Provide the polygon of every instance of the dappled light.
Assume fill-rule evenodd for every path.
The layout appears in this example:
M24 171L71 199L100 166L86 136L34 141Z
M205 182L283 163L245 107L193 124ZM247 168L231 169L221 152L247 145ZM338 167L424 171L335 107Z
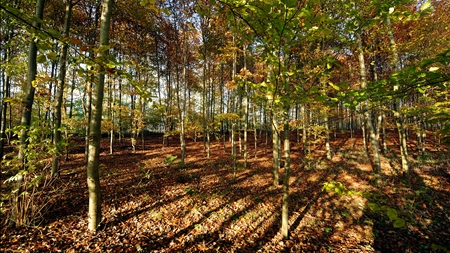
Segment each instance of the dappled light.
M448 188L444 187L445 175L428 175L435 164L422 161L413 180L422 180L424 185L417 189L401 188L388 173L383 177L384 183L378 187L371 186L371 171L360 169L367 166L368 161L358 160L352 155L343 153L339 161L328 161L325 168L307 169L301 154L294 160L291 181L291 208L290 222L291 238L283 242L279 229L280 188L272 188L269 160L252 160L249 168L238 169L236 182L232 183L232 169L229 160L218 143L213 144L212 153L219 154L207 161L196 151L203 143L188 142L188 146L193 150L187 152L187 165L180 165L178 157L169 168L164 162L167 156L178 153L178 145L161 146L162 136L152 135L146 141L148 147L135 153L126 146L118 149L114 156L102 152L100 160L104 218L98 232L95 236L85 231L86 219L85 173L82 164L82 153L72 153L69 161L63 163L65 169L61 173L61 181L67 185L55 196L48 213L39 220L41 229L25 228L4 231L11 239L3 242L11 249L36 250L61 250L69 252L90 251L122 250L151 252L190 251L239 251L244 252L265 251L295 251L316 252L342 249L369 252L391 248L413 250L422 243L437 244L446 240L448 220L438 220L448 207L448 201L441 202L448 196ZM368 204L373 202L395 208L407 220L404 228L396 229L384 211L372 211ZM433 230L437 237L431 238L426 235ZM389 172L392 168L384 167L383 172ZM436 182L440 182L441 186L436 188ZM353 143L351 138L345 143ZM102 148L107 149L104 142Z
M450 95L450 5L448 0L354 1L276 0L0 0L0 252L287 252L450 253L450 247Z

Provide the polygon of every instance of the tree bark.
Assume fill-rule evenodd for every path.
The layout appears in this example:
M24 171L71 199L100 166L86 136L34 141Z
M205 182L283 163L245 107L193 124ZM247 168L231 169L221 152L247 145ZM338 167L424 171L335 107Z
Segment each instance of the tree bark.
M248 156L248 123L249 117L248 119L249 109L248 88L248 84L245 77L244 78L244 86L243 101L242 105L244 110L244 129L243 138L244 164L244 168L247 168ZM247 69L246 58L246 49L244 44L243 51L244 71L244 76L246 76Z
M15 193L13 198L12 211L12 219L18 226L17 219L20 211L16 208L20 203L21 189L24 176L23 170L26 170L26 159L25 154L28 144L28 134L31 124L32 108L34 100L35 88L33 84L35 82L37 70L37 44L34 38L32 38L29 47L28 64L27 83L24 91L25 95L22 102L23 106L22 111L21 123L22 128L20 134L20 146L18 156L20 169L18 173L14 191ZM42 20L45 0L37 0L35 12L35 17ZM40 30L41 22L35 21L34 20L33 26Z
M87 183L89 195L88 229L95 232L102 219L101 211L101 197L99 173L99 159L101 135L101 126L103 99L103 93L105 78L105 69L102 63L99 63L97 67L99 72L98 75L98 82L94 82L94 88L92 94L93 105L92 108L92 115L90 123L91 127L89 147L89 153L87 169ZM113 5L113 0L103 0L102 7L100 33L100 48L109 44L109 38L110 22ZM99 51L97 57L101 60L105 60L108 50L103 49Z
M54 137L55 153L53 157L51 173L52 176L56 176L58 175L61 153L63 150L61 142L62 140L61 124L62 120L62 110L63 98L65 83L65 79L67 66L68 44L63 44L59 61L60 71L58 76L56 98L55 116ZM66 0L66 8L64 28L63 36L68 38L70 29L70 22L72 14L72 0Z
M405 128L404 127L404 122L403 116L401 112L400 103L401 103L400 99L396 99L394 103L394 113L393 111L396 126L398 131L399 136L401 157L402 169L405 174L409 175L409 166L407 145ZM390 41L390 45L392 53L392 64L395 71L399 71L399 61L397 48L394 36L393 34L391 22L389 12L386 17L386 20L388 32L388 36ZM398 91L399 85L394 78L393 90Z
M273 185L274 187L278 187L279 183L279 174L281 150L280 138L280 134L278 128L278 118L276 112L275 112L272 107L272 134L273 154Z
M325 122L325 126L326 134L325 132L326 137L325 142L326 140L326 156L328 160L331 160L332 158L330 143L330 135L329 122L328 115L326 115L324 120ZM328 111L324 113L328 114Z
M10 96L10 77L6 71L4 71L6 70L2 71L3 87L2 94L1 117L0 136L1 140L0 141L0 158L2 162L3 160L4 152L5 140L7 137L6 133L5 135L7 124L7 116L8 104L10 104L4 100ZM6 47L4 54L4 62L8 62L9 53L9 49L7 48Z
M22 110L21 124L23 127L20 134L20 148L18 156L19 160L23 167L25 164L25 155L24 153L27 146L28 131L31 124L32 108L34 100L35 88L33 84L35 80L37 71L37 63L36 59L37 55L37 44L34 38L32 38L29 46L28 65L27 84L24 92L25 94L23 102L22 102L24 106ZM45 0L37 0L35 15L37 18L42 19L43 17L43 13ZM39 29L41 26L41 22L34 21L33 26Z
M379 184L379 178L381 175L381 164L379 152L379 142L378 137L375 131L370 114L370 112L367 101L363 101L362 105L363 117L369 132L373 155L373 163L375 166L375 182ZM360 85L362 89L366 89L367 87L365 62L364 57L361 37L359 33L356 34L357 39L358 49L358 56L360 71ZM364 131L364 135L363 138L366 139Z
M290 134L289 121L289 107L286 107L284 114L285 119L284 126L284 156L285 160L284 171L283 190L282 203L282 224L281 231L282 235L285 240L289 239L289 191L290 167L290 142L289 138Z
M302 140L303 154L305 155L307 154L309 149L307 146L307 125L306 114L305 105L302 105L301 108L302 126Z

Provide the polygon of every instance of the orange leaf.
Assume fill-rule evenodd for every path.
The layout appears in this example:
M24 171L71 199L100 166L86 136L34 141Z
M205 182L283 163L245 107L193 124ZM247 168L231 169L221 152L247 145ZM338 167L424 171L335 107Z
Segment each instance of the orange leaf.
M80 45L82 42L82 41L76 38L70 38L70 39L72 43Z

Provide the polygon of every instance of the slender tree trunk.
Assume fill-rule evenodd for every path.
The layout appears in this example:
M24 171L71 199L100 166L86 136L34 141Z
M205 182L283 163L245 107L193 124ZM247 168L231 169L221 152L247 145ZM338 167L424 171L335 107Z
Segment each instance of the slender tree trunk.
M3 84L2 97L1 117L0 136L1 139L0 144L0 157L1 161L3 161L4 153L5 139L7 139L7 135L5 134L7 125L7 120L8 104L10 104L4 100L10 96L10 77L6 71L2 71ZM9 49L5 50L4 58L4 62L8 62L9 53Z
M272 134L273 154L273 186L276 187L279 185L279 172L280 164L281 148L280 137L280 133L278 129L278 119L277 112L275 112L272 107Z
M349 124L350 132L350 138L354 139L353 138L354 130L353 131L354 127L354 113L352 110L350 113L350 120Z
M400 143L400 147L402 168L403 172L408 176L409 172L409 166L407 145L406 134L404 126L404 121L400 106L400 99L396 99L394 103L394 113L393 111L396 126L398 131ZM392 27L389 12L386 17L386 21L392 54L392 64L396 72L399 68L398 63L399 65L398 53L396 44L392 29ZM394 86L393 90L398 92L399 84L395 79Z
M65 83L66 72L67 64L67 60L68 44L63 44L59 61L60 70L57 83L56 102L55 112L54 143L56 148L55 153L53 157L51 175L55 176L59 175L59 165L61 154L63 148L61 143L62 139L61 125L62 119L62 110L63 98ZM72 0L66 0L66 8L64 28L63 37L69 37L70 26L70 22L72 14Z
M254 136L254 156L255 160L257 159L258 143L257 129L256 114L255 110L255 106L253 103L252 107L252 111L253 115L252 120L253 120Z
M49 85L48 92L50 99L55 93L55 98L57 101L56 94L57 85L53 85L53 80L59 79L59 74L57 78L56 70L58 67L58 62L52 59L51 63L50 80ZM47 127L51 129L53 129L53 123L56 120L52 112L53 109L52 106L46 106L44 110L44 120L40 121L39 125L43 127ZM42 142L45 139L49 139L50 137L54 143L54 135L50 136L46 134L45 134L40 137ZM53 50L57 52L58 50L58 45L54 45Z
M85 144L85 163L88 164L89 150L89 137L91 129L91 124L90 124L92 117L92 92L93 88L94 76L90 75L89 71L88 69L86 74L87 78L86 87L86 91L87 99L85 107L85 117L87 121L86 129ZM94 20L88 19L88 26L92 26L97 27L99 22L100 16L100 7L96 4L90 6L89 11L89 16L95 16ZM95 44L96 35L95 31L88 34L88 42L91 44ZM89 53L90 57L95 57L92 49Z
M299 119L299 105L300 104L296 103L295 108L295 119L298 123ZM297 143L300 143L300 129L297 124L296 131L296 139Z
M379 142L378 137L373 126L372 120L370 114L370 110L368 106L368 102L363 100L362 107L365 124L368 128L369 132L373 155L373 163L375 166L375 180L378 185L379 181L379 177L381 176L381 164L379 152ZM366 89L367 87L365 62L364 57L361 37L359 33L357 33L358 53L359 64L360 70L360 74L361 88ZM364 140L366 139L365 132L363 132L363 136ZM365 149L366 153L368 151Z
M289 239L289 191L290 167L290 142L289 138L290 134L289 121L289 107L285 108L284 116L285 120L284 125L284 156L285 160L284 173L283 187L282 208L282 224L281 231L282 235L285 240Z
M386 126L385 128L386 122L386 117L385 112L381 110L381 121L382 127L381 125L382 137L382 153L385 154L387 153L387 143Z
M421 150L422 157L426 156L425 155L426 149L426 130L427 132L426 123L423 121L421 121L422 129L421 135L422 139L422 143Z
M207 90L206 86L207 82L207 75L208 71L207 66L208 66L207 61L207 50L205 33L204 26L203 21L204 23L204 19L202 19L202 30L203 52L203 78L202 82L203 84L202 99L203 104L202 108L203 120L203 147L204 151L207 155L208 160L210 155L209 151L206 146L207 144L208 120L207 105Z
M224 91L225 87L224 82L224 65L225 64L221 63L220 72L220 114L222 114L223 115L225 111L224 107L224 100L225 100L224 96L225 92ZM221 120L220 125L221 132L222 138L223 147L225 154L226 152L226 134L224 122L225 121Z
M90 77L89 76L86 85L86 93L87 99L86 104L84 109L85 113L85 117L87 120L87 122L91 122L92 114L92 84L93 82ZM85 128L86 129L85 146L85 161L86 165L88 163L89 151L89 144L90 140L89 137L91 130L91 125L92 124L88 123Z
M4 154L5 140L7 136L5 135L6 127L7 120L6 113L7 115L8 103L4 100L10 96L10 77L4 68L1 72L1 76L3 84L2 89L2 96L0 116L1 123L0 124L0 163L3 164ZM7 47L5 47L4 54L4 62L8 62L9 55L10 49ZM3 166L0 166L0 182L3 182ZM5 42L7 42L9 37L10 31L8 30L6 35ZM3 192L2 185L4 184L0 184L0 192Z
M37 64L36 60L37 54L37 44L34 38L30 40L28 61L28 65L27 84L24 92L25 96L22 103L24 107L23 107L22 111L21 124L24 128L22 130L20 134L20 148L18 156L19 160L24 167L25 163L25 150L27 146L28 131L31 124L32 108L34 100L35 88L33 84L36 77L37 69ZM44 5L45 0L37 0L35 16L40 19L44 18L43 17L43 13ZM41 26L41 22L33 21L33 26L39 29Z
M112 154L114 153L114 149L115 131L115 109L114 109L116 101L115 86L115 79L113 79L110 83L110 88L109 93L110 91L109 99L110 123L111 125L110 134L109 153Z
M99 159L101 135L102 104L103 100L103 91L105 79L105 70L102 64L98 64L98 68L99 72L98 76L98 80L95 84L92 95L93 99L92 115L90 123L91 127L91 132L89 136L89 154L87 168L87 183L89 195L88 229L95 232L102 219L101 208L101 197L99 171ZM100 33L100 47L109 45L109 36L110 22L113 5L113 0L103 0L102 7ZM97 57L104 60L108 52L106 51L99 51Z
M186 109L186 101L187 79L187 74L186 70L187 60L187 56L188 44L187 37L186 35L184 40L183 55L183 83L182 96L183 100L181 108L181 118L180 116L181 124L180 142L181 144L181 164L185 165L186 149L186 141L185 137L186 135L185 131L186 131L185 127ZM187 28L185 28L185 33L187 33Z
M328 115L326 115L324 120L326 133L326 140L325 138L326 144L326 156L328 160L331 160L332 158L330 143L330 133L329 124ZM328 111L325 113L328 114Z
M141 137L142 150L145 150L145 131L143 127L144 125L144 121L146 109L143 97L140 97L139 102L140 104L141 116L139 128L140 129Z
M305 105L303 105L301 106L302 124L302 141L303 153L305 156L308 152L307 149L307 123L306 116Z
M167 86L166 84L167 90L166 102L165 113L165 123L164 128L165 126L164 132L167 133L172 130L172 119L169 117L171 113L171 109L172 103L171 105L172 97L172 81L170 61L167 64L167 68L168 70L166 76L166 80ZM164 134L163 139L163 145L169 146L169 140L168 135Z
M118 130L117 128L118 134L118 138L119 144L122 144L123 129L122 126L122 81L119 77L118 84L118 106L119 108L117 118L118 116Z
M245 77L244 79L244 90L243 101L242 105L244 110L244 134L243 138L244 158L244 168L247 168L248 156L248 116L249 112L248 97L248 85ZM244 45L243 49L244 71L244 76L245 76L247 71L246 56L246 49Z
M34 100L35 88L33 84L36 78L37 68L37 44L34 38L32 38L29 45L28 66L27 83L24 91L25 95L22 104L23 104L21 122L22 129L20 133L20 147L18 157L20 167L20 171L18 172L14 192L12 212L12 219L18 226L17 220L19 217L19 211L17 207L20 205L21 188L25 173L22 171L26 170L26 158L25 154L28 144L28 134L31 124L32 108ZM37 0L35 12L35 17L42 20L45 0ZM33 26L40 30L41 23L34 20Z
M71 119L72 119L73 113L73 101L74 97L75 81L75 77L76 69L74 66L72 74L72 84L70 90L70 100L68 118ZM68 144L65 148L65 160L68 161L69 159L69 148ZM65 132L65 136L67 140L69 137L67 130L66 128Z
M206 118L206 124L207 122L206 129L206 136L207 154L207 158L210 159L211 149L211 136L212 130L210 124L210 122L214 122L213 115L213 102L214 100L212 94L212 83L211 78L208 78L208 86L206 98L207 103ZM208 65L208 72L210 77L211 73L209 73L210 70L215 68L209 65L209 62ZM214 77L214 73L212 73L212 77L213 75Z
M237 182L236 181L237 162L236 160L237 158L237 156L236 151L237 153L236 147L235 134L235 130L236 124L234 118L232 121L231 139L232 150L233 166L233 183Z

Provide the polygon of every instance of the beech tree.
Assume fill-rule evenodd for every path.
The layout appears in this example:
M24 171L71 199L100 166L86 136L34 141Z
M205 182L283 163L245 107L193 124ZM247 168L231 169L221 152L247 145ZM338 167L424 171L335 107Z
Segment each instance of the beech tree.
M67 63L68 53L68 45L67 43L62 46L59 61L60 71L58 76L56 98L57 103L55 107L55 118L54 143L56 148L55 154L53 158L51 174L54 176L58 174L59 166L59 162L62 150L61 136L62 108L63 99L64 93ZM69 37L71 16L72 16L72 0L66 0L65 16L64 21L64 27L63 35L66 39Z
M43 10L44 0L38 0L34 16L28 2L19 0L12 3L1 1L2 14L6 13L6 19L1 21L1 58L2 106L1 125L2 151L8 129L20 129L19 167L3 166L12 176L7 181L19 196L22 179L32 165L26 152L43 143L42 162L52 158L52 166L40 162L42 173L56 175L62 170L63 130L86 138L87 183L89 192L89 230L96 231L102 219L99 166L101 134L108 132L111 155L115 144L131 145L135 152L140 135L145 150L144 131L161 130L164 134L163 145L168 145L169 136L179 138L181 165L187 163L189 136L196 142L198 134L203 136L203 148L207 159L212 162L214 136L223 140L223 149L231 155L233 182L239 183L239 170L242 162L244 169L251 168L248 134L254 131L256 160L258 138L270 148L272 188L278 188L282 176L281 230L284 240L289 238L289 219L291 134L295 133L299 146L295 168L305 169L316 160L314 149L324 147L326 163L332 163L333 154L340 147L332 147L331 138L350 133L351 139L362 130L365 152L371 159L377 182L382 172L382 154L387 155L386 132L397 129L399 144L393 152L400 151L402 170L407 174L414 147L426 158L426 144L430 142L429 133L433 131L437 142L450 135L447 82L448 65L449 31L447 27L449 6L445 1L339 1L249 0L119 1L112 15L113 0L47 1L50 5ZM29 135L33 122L40 127L40 132ZM2 156L5 164L11 161L14 153ZM417 138L416 147L407 138L408 134ZM70 112L64 117L67 106ZM16 26L10 19L21 24Z
M109 39L110 23L113 5L114 0L104 0L102 3L102 8L99 46L97 56L98 63L97 68L98 73L96 82L93 83L92 102L92 115L89 123L91 130L89 134L89 152L87 168L87 182L89 194L88 230L96 231L102 219L101 210L101 194L99 172L99 159L101 135L101 129L103 102L103 98L105 78L105 74L109 44Z
M19 170L17 173L16 178L15 195L13 199L12 220L20 227L22 220L19 216L20 210L23 177L27 175L27 160L28 132L31 126L33 101L34 101L36 76L37 70L37 43L35 38L31 38L29 46L27 82L24 90L25 96L24 96L21 121L20 122L21 126L20 135L20 147L18 155L19 165ZM39 29L43 20L43 13L45 0L37 0L35 14L36 19L33 23L33 27L37 30L34 31L39 33Z
M313 39L327 32L325 25L328 18L324 15L313 19L311 6L304 2L290 1L283 1L276 3L261 1L249 1L244 3L235 1L222 1L230 9L232 13L246 24L254 34L256 40L261 44L262 54L268 66L268 75L266 80L258 85L266 93L267 101L271 108L273 132L273 149L274 179L278 181L277 176L279 153L281 132L277 124L282 123L284 132L283 141L284 170L282 208L282 224L281 231L284 239L289 239L288 219L290 164L290 142L289 138L290 128L290 110L292 106L291 100L302 98L305 94L296 93L291 80L299 77L299 73L291 63L292 49L300 39ZM262 20L270 20L268 24ZM302 35L299 31L305 32ZM278 183L274 181L274 186Z

